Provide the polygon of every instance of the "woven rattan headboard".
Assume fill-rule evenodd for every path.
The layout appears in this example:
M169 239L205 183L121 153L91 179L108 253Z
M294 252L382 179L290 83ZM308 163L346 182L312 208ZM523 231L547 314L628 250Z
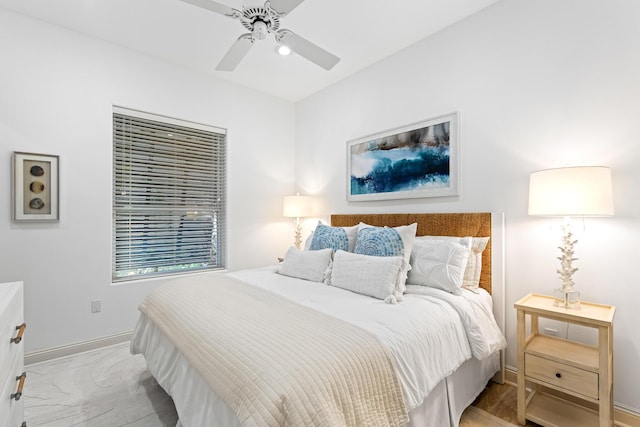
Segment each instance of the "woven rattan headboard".
M337 214L331 215L331 225L336 226L351 226L362 222L376 226L386 226L393 227L417 223L417 236L427 235L446 236L461 236L483 237L491 236L491 213L413 213L409 214ZM483 253L480 286L491 293L491 238Z

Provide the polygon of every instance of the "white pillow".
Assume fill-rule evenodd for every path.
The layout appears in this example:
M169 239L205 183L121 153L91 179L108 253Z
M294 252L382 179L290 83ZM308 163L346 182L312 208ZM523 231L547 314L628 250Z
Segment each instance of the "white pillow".
M354 250L355 253L378 256L401 256L403 259L403 264L399 274L396 289L396 295L400 298L406 289L405 285L408 271L411 269L410 260L413 243L417 228L417 222L406 226L392 227L376 227L361 222L358 226L358 233ZM397 238L401 238L402 244L398 245ZM366 232L365 229L373 229L373 232Z
M414 243L411 258L412 269L408 273L407 284L427 286L446 291L456 295L461 295L461 288L472 242L470 237L457 241L451 240L416 239Z
M397 302L394 296L398 275L403 261L402 257L396 256L384 257L355 254L339 250L335 253L329 280L327 284L361 294L384 300L391 303Z
M299 250L294 247L290 247L285 256L284 260L280 266L279 273L288 276L308 280L315 282L324 282L326 278L328 269L331 262L333 251L332 249L326 249L311 251L303 251Z
M488 243L490 237L471 237L472 241L471 247L471 251L464 274L463 282L462 286L468 289L478 289L481 274L482 264L482 254ZM421 236L416 238L416 240L425 239L446 240L461 241L461 239L467 239L466 237L444 236Z

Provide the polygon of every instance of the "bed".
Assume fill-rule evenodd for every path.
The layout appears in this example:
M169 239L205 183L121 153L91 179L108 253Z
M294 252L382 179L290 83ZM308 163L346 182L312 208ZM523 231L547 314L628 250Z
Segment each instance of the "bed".
M400 294L363 295L352 286L352 269L345 269L364 260L346 251L332 253L331 285L281 273L293 255L281 265L221 274L199 274L177 279L151 294L141 306L141 313L131 344L132 353L142 353L153 376L174 400L181 426L306 425L364 425L457 426L463 411L477 396L493 376L504 374L502 352L506 343L499 329L502 322L502 216L489 213L457 213L453 214L392 214L332 215L329 230L354 230L361 222L371 228L399 229L414 223L415 235L437 245L446 237L485 238L486 246L478 255L478 288L463 289L457 294L410 283ZM207 319L195 309L215 306L215 319ZM156 307L154 298L169 305ZM374 265L369 273L380 277ZM309 251L294 256L311 256ZM321 256L322 249L312 256ZM347 280L343 287L339 280Z

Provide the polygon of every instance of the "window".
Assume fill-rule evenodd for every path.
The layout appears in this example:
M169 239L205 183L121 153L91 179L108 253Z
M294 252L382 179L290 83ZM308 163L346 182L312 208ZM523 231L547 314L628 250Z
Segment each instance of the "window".
M112 280L116 282L204 269L221 269L225 267L225 252L226 132L222 129L121 108L113 107L113 230Z

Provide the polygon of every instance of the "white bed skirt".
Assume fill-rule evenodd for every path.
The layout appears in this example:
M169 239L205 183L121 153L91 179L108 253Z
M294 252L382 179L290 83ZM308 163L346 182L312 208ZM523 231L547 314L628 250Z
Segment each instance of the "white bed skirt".
M185 358L162 332L142 314L131 342L131 350L133 354L142 353L145 358L149 371L174 401L179 417L178 427L196 427L214 425L229 427L240 427L241 425L235 415L188 363ZM482 391L487 383L500 368L499 351L481 361L473 358L468 360L453 373L438 384L421 404L410 412L410 427L457 427L463 411Z

